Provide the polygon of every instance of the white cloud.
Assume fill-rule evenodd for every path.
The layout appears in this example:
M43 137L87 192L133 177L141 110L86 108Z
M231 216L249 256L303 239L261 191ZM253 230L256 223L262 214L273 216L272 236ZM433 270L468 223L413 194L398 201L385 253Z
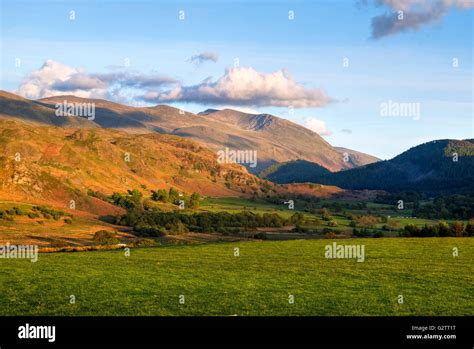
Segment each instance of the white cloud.
M317 133L322 136L328 136L332 134L327 128L325 122L314 117L310 117L310 118L305 119L303 126L307 128L316 133Z
M145 101L158 103L167 102L188 102L209 105L227 105L261 107L267 106L303 108L308 107L321 107L333 101L323 90L307 88L301 84L297 83L286 71L280 70L269 74L261 73L251 68L229 68L223 76L214 82L208 79L198 85L176 87L167 91L149 91L142 96Z
M71 67L52 60L47 60L40 69L34 71L27 76L17 91L18 94L27 98L36 99L67 94L72 94L79 97L90 98L102 98L115 99L120 94L116 93L123 88L143 88L158 87L172 85L178 83L175 79L165 76L157 74L152 74L146 75L131 71L123 71L105 74L88 74L84 69Z
M19 87L18 94L27 98L34 99L64 94L64 91L57 88L72 78L79 87L73 90L67 90L80 97L87 97L104 95L106 91L101 85L94 86L94 82L86 76L82 70L70 67L52 60L47 60L40 69L32 72L23 82Z
M300 108L325 106L333 100L321 89L315 88L309 88L295 81L286 71L282 70L271 73L262 73L250 68L234 68L226 70L225 74L216 81L209 78L196 85L186 86L180 85L176 79L155 73L151 74L144 74L128 70L109 73L93 74L87 72L83 69L71 67L52 60L47 60L39 69L30 73L19 87L17 93L27 98L38 99L53 96L68 94L86 98L100 98L123 101L123 95L129 104L131 100L153 103L171 103L176 102L201 104L207 107L212 106L221 107L228 106L234 109L244 110L248 112L255 112L254 108L271 106Z

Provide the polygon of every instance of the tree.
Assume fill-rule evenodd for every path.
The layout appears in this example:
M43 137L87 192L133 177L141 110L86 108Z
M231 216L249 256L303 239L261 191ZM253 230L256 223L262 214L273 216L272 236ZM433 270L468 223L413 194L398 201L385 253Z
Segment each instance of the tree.
M406 236L411 237L415 237L420 235L420 229L418 229L418 227L413 224L406 224L404 228L405 234Z
M464 236L463 235L464 229L464 223L460 221L456 221L450 224L450 230L451 236L460 237Z
M465 230L465 231L468 236L474 236L474 220L471 219L467 224Z
M189 207L195 209L199 207L201 196L199 193L195 192L193 192L190 198L190 200Z
M128 195L131 200L136 203L140 203L141 199L143 195L141 192L136 189L132 189L134 190L128 190Z
M168 194L166 190L164 189L160 189L157 191L152 191L151 199L154 201L160 201L165 203L168 202Z
M296 212L290 217L290 221L292 224L299 225L303 224L304 220L304 215L302 213L298 212Z
M356 224L358 227L371 228L376 224L378 223L378 221L377 217L368 215L370 216L362 216L357 218L356 220Z
M175 204L178 204L179 198L179 193L175 188L171 187L168 194L169 202L171 202Z
M322 210L322 216L323 220L328 221L330 220L330 213L329 211L325 206Z
M442 221L440 222L438 222L438 235L441 237L445 237L449 236L449 226L446 222Z
M399 225L398 224L397 222L393 220L389 220L387 224L388 229L392 231L397 229Z

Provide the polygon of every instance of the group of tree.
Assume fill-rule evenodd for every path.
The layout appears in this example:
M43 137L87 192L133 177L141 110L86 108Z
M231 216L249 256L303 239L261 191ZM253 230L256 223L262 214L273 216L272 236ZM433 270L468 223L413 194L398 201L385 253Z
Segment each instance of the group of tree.
M413 215L417 217L432 219L438 218L439 219L453 219L466 220L474 218L474 194L466 194L462 195L437 196L432 202L419 206L413 211Z
M440 194L434 197L429 197L425 194L412 191L395 193L386 193L378 195L374 201L378 203L388 204L397 207L399 202L403 202L404 208L409 209L413 209L413 217L432 219L449 219L468 220L474 217L474 193L469 193L450 195L444 195Z
M189 231L196 232L220 232L224 233L245 231L260 227L280 227L291 222L292 218L294 222L300 222L299 217L291 217L288 220L276 214L267 213L261 214L257 214L247 211L237 213L219 212L201 212L190 214L178 211L168 212L161 211L156 208L150 211L136 210L130 210L125 214L117 217L116 223L122 225L133 227L135 231L151 236L160 236L168 234L175 234L184 233Z
M88 191L89 196L95 197L112 204L129 210L137 209L147 207L146 200L151 200L156 202L169 203L186 208L194 209L198 208L201 200L201 195L195 192L190 195L186 193L181 193L175 188L171 187L168 191L164 189L160 189L156 191L152 191L149 199L144 197L143 193L136 189L129 190L125 193L114 192L112 195L108 196L90 189Z
M135 189L129 190L125 194L119 193L114 192L108 199L108 201L117 206L122 207L129 210L141 207L141 205L143 194L139 191Z
M382 219L378 217L370 215L366 216L357 216L352 219L350 223L350 226L354 227L367 228L371 228L375 225L383 221L382 220Z
M152 191L151 198L153 201L167 203L171 203L177 205L184 204L184 207L194 209L198 208L201 199L201 195L197 192L193 192L190 196L186 193L181 193L177 190L172 187L167 191L164 189L159 189L156 191Z
M405 226L403 231L402 236L409 237L449 237L447 236L455 237L459 237L474 236L474 219L465 224L461 221L456 221L452 223L448 224L445 222L439 222L434 225L426 225L422 227L418 227L414 225L410 224Z

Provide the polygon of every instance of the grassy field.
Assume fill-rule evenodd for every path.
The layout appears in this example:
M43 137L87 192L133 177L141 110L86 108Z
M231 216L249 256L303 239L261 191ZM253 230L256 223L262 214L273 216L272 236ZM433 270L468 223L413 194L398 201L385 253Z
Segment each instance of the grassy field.
M261 214L266 213L277 213L285 217L290 216L296 212L300 212L298 209L292 210L288 210L285 206L281 205L269 204L271 203L260 201L253 201L248 199L233 197L216 198L208 197L203 200L201 204L201 210L213 212L217 212L224 211L234 213L244 211L250 211Z
M26 260L0 259L0 315L254 315L474 315L474 238L383 238L379 239L336 239L339 244L365 244L366 262L359 263L354 260L324 258L324 247L333 240L285 241L279 242L260 241L134 249L127 258L121 250L89 252L41 254L36 264ZM452 247L459 248L459 257L452 257ZM289 304L289 295L295 295L295 304ZM398 295L404 295L404 304L398 304ZM76 304L70 304L70 295L76 296ZM240 248L240 256L234 256L235 247ZM180 295L184 295L185 304L180 304Z
M231 197L225 198L207 198L202 201L200 211L218 212L223 211L231 213L236 213L244 211L250 211L258 214L271 213L275 213L285 218L291 217L294 213L299 212L303 214L306 220L310 222L316 218L320 220L319 224L305 224L305 227L316 229L330 228L335 231L343 231L352 230L350 224L350 220L345 217L343 212L338 213L331 210L331 220L337 223L337 226L330 226L328 222L320 221L321 215L309 213L304 211L304 207L302 202L296 202L294 210L290 210L284 205L277 205L262 201L254 201L247 199ZM389 216L391 221L397 223L400 229L408 224L412 224L419 227L436 224L438 220L416 218L410 217L412 213L411 210L397 210L389 205L367 202L367 208L363 210L350 209L342 210L344 211L359 215L364 215L377 214ZM324 200L318 205L323 208L325 203L335 203L335 200ZM374 229L381 230L385 223L379 223L374 225ZM398 232L386 233L386 235L398 236ZM453 220L446 220L449 224ZM373 213L367 213L369 209Z

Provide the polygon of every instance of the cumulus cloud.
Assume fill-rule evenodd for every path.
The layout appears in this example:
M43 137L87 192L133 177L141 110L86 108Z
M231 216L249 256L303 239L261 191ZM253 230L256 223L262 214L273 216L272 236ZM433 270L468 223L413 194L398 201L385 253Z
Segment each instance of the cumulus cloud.
M333 101L323 90L307 88L297 82L283 70L267 74L258 72L252 68L239 67L226 70L225 74L216 81L208 79L197 85L185 86L180 86L164 91L149 91L141 97L144 101L157 103L188 102L210 105L227 105L261 107L266 106L303 108L308 107L321 107Z
M147 88L167 86L176 84L177 80L169 77L157 74L153 74L147 75L134 72L117 72L105 74L90 74L80 68L74 68L60 63L53 60L47 60L43 66L29 74L20 86L17 93L27 98L36 99L59 95L66 93L86 98L112 98L117 95L117 89L126 88Z
M87 98L93 95L99 96L103 96L106 92L102 85L97 80L89 79L81 69L76 69L52 60L47 60L40 69L33 71L22 83L17 91L18 94L27 98L34 99L64 94L65 91L72 92L77 96ZM77 88L73 86L74 84Z
M372 19L372 38L377 39L390 35L409 30L416 30L426 24L437 21L446 15L452 7L463 10L474 8L474 0L375 0L375 4L389 8L389 12L377 16ZM403 12L403 17L399 17L399 11Z
M310 118L305 119L304 124L303 124L305 127L322 136L328 136L332 134L332 132L331 132L327 129L326 124L323 120L320 120L314 117L310 117Z
M323 90L316 88L309 88L295 81L286 71L282 70L271 73L262 73L250 68L232 68L225 71L224 75L217 79L208 78L195 85L185 86L179 83L176 79L155 73L149 74L144 74L129 70L104 73L88 73L84 69L71 67L52 60L47 60L40 68L30 73L24 80L16 92L26 98L37 99L54 96L68 94L86 98L100 98L123 101L125 95L127 103L136 102L161 103L188 102L206 105L231 106L235 108L284 107L302 108L309 107L321 107L333 101Z
M53 83L50 87L54 90L63 91L71 91L82 90L89 91L95 89L102 89L106 88L106 83L105 83L96 77L90 76L84 73L75 73L64 80L60 80Z
M197 55L194 55L188 60L192 63L199 65L207 61L217 62L218 58L218 54L217 53L206 51L208 52L203 52Z

